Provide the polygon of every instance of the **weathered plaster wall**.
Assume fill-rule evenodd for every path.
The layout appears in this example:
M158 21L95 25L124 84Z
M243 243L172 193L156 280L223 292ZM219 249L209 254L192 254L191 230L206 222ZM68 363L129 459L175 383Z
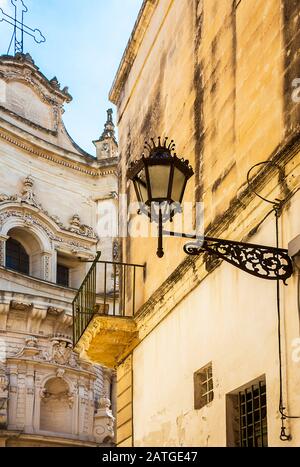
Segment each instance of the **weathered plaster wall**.
M248 0L242 2L207 0L200 1L188 0L176 1L162 0L157 2L142 41L129 72L122 83L122 90L118 102L118 110L122 175L120 192L128 195L131 201L135 199L132 186L125 179L127 164L142 153L144 140L161 135L167 135L175 139L177 152L189 158L196 174L188 184L185 201L203 201L205 208L204 215L205 226L211 226L231 205L232 200L245 184L248 170L255 163L268 159L285 139L286 106L298 107L297 103L291 104L292 84L287 85L284 73L285 65L284 58L286 41L297 36L287 19L284 23L281 0L260 1ZM151 294L183 258L180 240L176 241L179 248L173 248L174 239L165 239L165 249L173 252L161 260L149 255L147 251L156 249L156 239L141 239L125 240L127 260L147 263L148 270L144 296L140 302L148 298ZM147 230L148 222L132 213L132 222L141 224ZM193 221L183 227L185 231L193 229ZM157 268L161 268L161 274L157 275ZM289 30L289 39L285 38Z
M276 283L255 278L228 265L223 263L192 292L184 298L160 324L144 340L133 353L133 394L134 438L136 446L226 446L226 394L262 375L266 375L268 422L268 441L270 446L285 446L280 440L280 422L278 413L279 393L278 343L277 332ZM297 307L297 287L298 275L288 281L288 288L281 284L282 316L282 334L285 364L283 368L284 382L284 396L288 413L294 415L299 414L299 362L293 361L293 343L299 334L299 319ZM214 384L214 401L200 410L194 410L194 396L193 373L212 361ZM283 216L281 224L285 226L282 240L284 244L299 232L299 217L297 213L300 197L298 193ZM274 220L273 215L261 228L259 232L252 240L256 243L271 243L274 236ZM300 419L286 422L293 437L288 445L299 446L300 432ZM184 279L177 288L185 286Z

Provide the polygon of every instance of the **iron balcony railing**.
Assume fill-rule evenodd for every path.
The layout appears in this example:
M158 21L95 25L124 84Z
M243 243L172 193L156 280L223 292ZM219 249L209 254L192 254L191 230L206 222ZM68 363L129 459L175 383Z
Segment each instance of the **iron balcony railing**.
M134 316L136 310L137 296L141 291L141 287L137 289L137 283L142 284L144 276L145 265L143 265L120 262L100 261L101 252L98 252L87 274L72 303L73 315L73 345L75 346L83 334L95 314L103 314L122 317L127 316ZM143 274L138 274L139 270Z

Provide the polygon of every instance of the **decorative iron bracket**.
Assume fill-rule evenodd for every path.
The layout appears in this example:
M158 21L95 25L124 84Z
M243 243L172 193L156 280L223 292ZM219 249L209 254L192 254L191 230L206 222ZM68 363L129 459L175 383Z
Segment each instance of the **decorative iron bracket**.
M205 252L218 258L226 261L236 267L248 273L260 278L271 280L281 280L285 283L288 278L292 275L293 271L292 260L288 254L288 250L274 247L214 238L203 236L199 236L179 233L163 230L164 235L194 239L197 241L187 243L184 247L185 253L189 255L198 255Z

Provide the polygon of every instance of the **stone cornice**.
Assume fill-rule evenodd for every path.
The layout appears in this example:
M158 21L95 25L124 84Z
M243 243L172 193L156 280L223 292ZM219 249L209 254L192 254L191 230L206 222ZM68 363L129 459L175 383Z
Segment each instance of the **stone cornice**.
M96 177L110 175L117 175L117 171L116 168L109 167L104 169L95 167L96 168L92 168L82 162L78 162L72 161L57 155L47 150L41 149L38 146L28 142L15 135L7 130L0 129L0 138L17 147L25 151L34 156L36 156L58 164L89 176ZM96 158L94 163L97 164Z
M70 314L72 310L70 305L77 291L77 290L69 287L65 287L49 281L31 276L29 276L7 268L3 266L0 266L0 279L9 281L10 283L14 283L31 291L27 293L28 297L32 296L33 297L38 298L40 293L43 298L48 292L51 297L49 300L49 306L68 307L69 305ZM0 298L3 302L3 296L11 297L12 292L9 292L5 290L0 291ZM56 297L64 297L64 299L58 298Z
M158 0L144 0L142 5L131 35L117 71L114 81L109 94L109 98L111 102L117 105L123 86L132 66L149 24L153 13L158 3Z

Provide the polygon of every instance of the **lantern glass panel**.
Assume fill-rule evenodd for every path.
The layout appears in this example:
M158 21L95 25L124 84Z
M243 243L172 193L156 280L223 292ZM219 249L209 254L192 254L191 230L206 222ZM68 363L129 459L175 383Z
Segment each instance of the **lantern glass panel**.
M151 191L152 199L168 199L168 191L170 175L170 165L165 165L159 164L157 165L150 165L148 166Z
M179 202L179 204L182 200L181 198L183 191L184 185L186 180L186 176L176 167L174 167L174 174L173 179L172 192L171 197L174 202Z
M139 201L143 203L145 203L148 199L148 195L146 183L145 169L143 168L140 172L135 178L134 181L136 188L137 192L139 193L138 200Z

